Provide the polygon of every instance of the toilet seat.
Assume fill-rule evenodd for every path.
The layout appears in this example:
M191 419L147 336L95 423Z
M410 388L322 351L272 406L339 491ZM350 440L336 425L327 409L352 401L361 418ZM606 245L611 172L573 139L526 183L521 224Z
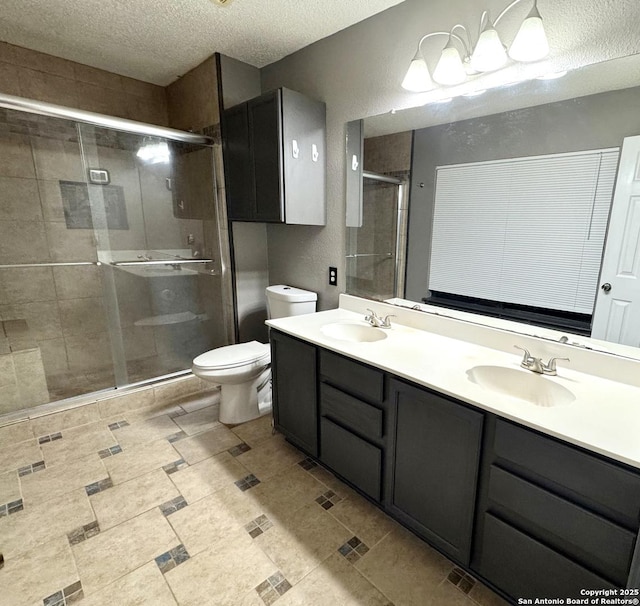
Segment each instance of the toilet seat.
M193 361L193 368L199 369L204 371L217 369L218 370L232 369L260 362L268 363L270 356L270 348L268 344L263 344L256 341L221 347L204 353L197 357Z

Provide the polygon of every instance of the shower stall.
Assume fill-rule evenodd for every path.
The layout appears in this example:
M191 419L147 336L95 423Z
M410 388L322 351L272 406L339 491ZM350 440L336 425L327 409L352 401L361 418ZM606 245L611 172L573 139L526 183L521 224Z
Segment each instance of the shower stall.
M365 171L362 176L362 226L347 228L347 261L346 266L347 292L359 296L381 300L404 296L408 196L407 179Z
M204 351L233 342L232 294L227 265L226 216L218 204L213 155L222 151L208 137L0 95L0 420L18 417L33 407L144 383L189 372L192 359Z

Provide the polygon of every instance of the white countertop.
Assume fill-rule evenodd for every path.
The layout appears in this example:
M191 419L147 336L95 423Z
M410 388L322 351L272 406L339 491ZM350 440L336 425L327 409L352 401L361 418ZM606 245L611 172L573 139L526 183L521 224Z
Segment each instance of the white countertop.
M486 389L470 381L466 371L476 366L493 365L519 369L522 355L515 351L511 353L397 323L385 331L387 338L374 342L350 342L337 340L322 334L323 325L339 322L358 322L365 326L362 313L340 308L311 314L266 321L270 327L383 370L405 379L458 399L476 407L640 469L640 389L635 386L580 372L558 363L558 377L543 377L564 386L576 396L574 402L553 406L541 406ZM521 342L514 334L514 344Z

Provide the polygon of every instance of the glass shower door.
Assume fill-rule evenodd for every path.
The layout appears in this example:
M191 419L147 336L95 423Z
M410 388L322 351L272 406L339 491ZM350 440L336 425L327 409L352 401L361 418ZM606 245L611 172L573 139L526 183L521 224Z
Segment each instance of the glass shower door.
M117 387L132 384L190 369L193 358L205 351L229 343L231 322L223 277L213 164L213 147L175 142L164 139L130 134L89 125L80 125L80 131L86 172L89 176L88 201L96 237L97 253L103 274L105 312Z
M207 350L233 341L231 283L224 270L229 247L221 242L227 222L218 218L213 157L221 146L176 142L19 110L0 108L0 415L20 416L32 407L188 371L193 358Z
M42 404L115 387L113 363L109 344L101 275L93 227L81 221L75 223L70 207L78 190L87 186L76 122L6 109L0 109L0 415L14 413Z
M403 181L395 178L373 173L364 173L362 182L363 192L362 226L347 228L347 292L360 296L383 300L395 297L402 297L404 292L404 284L407 214L406 188Z

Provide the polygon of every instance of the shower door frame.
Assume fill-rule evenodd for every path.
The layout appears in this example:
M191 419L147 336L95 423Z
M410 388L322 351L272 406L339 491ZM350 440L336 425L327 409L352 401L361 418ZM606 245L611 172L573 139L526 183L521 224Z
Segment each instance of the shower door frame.
M137 135L161 138L178 142L213 147L215 140L207 136L106 115L16 96L0 93L0 108L67 120L75 122L77 128L84 124L121 131ZM10 423L29 416L35 408L43 414L48 414L77 406L86 402L104 398L111 394L123 394L143 386L190 374L190 369L184 369L121 386L116 384L112 387L52 401L32 407L18 410L2 415L2 421ZM98 261L89 261L29 263L7 264L0 265L0 269L73 266L100 266L105 263ZM176 263L203 263L208 259L176 260ZM141 261L129 263L137 265L157 265L158 261ZM212 163L214 184L216 179L215 167ZM226 265L222 262L222 271L224 275ZM114 373L118 362L114 359ZM128 265L121 261L118 265ZM214 188L214 197L218 195Z
M394 255L395 261L393 292L394 297L404 298L404 288L406 264L406 246L408 203L407 195L408 193L408 185L407 181L402 179L368 171L363 171L361 183L364 184L364 179L393 185L397 186L396 205L396 218L395 251L392 253L379 253L347 254L346 259L356 259L360 257L383 256L389 256ZM364 204L364 193L363 195L363 206Z

